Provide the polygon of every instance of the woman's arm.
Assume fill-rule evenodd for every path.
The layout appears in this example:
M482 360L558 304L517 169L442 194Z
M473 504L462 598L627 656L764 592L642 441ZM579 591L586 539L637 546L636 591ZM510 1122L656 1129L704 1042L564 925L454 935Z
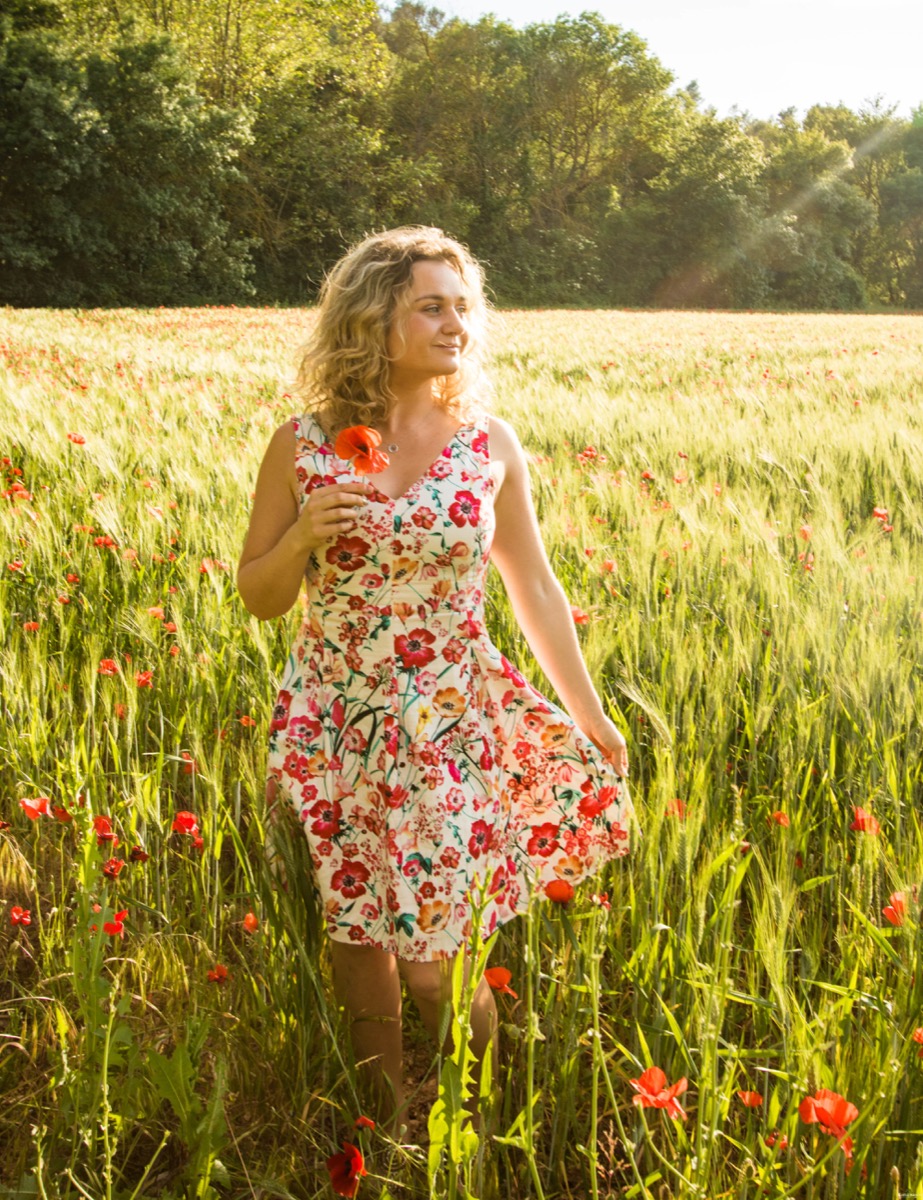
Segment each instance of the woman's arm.
M574 721L624 776L628 770L625 739L606 715L583 660L568 599L553 572L544 549L531 496L526 456L511 426L493 417L490 423L491 457L497 468L498 489L495 502L496 530L491 556L502 577L516 617L532 651Z
M276 431L266 452L259 472L250 522L237 572L238 590L248 610L263 621L286 613L296 601L310 553L325 542L355 526L354 507L364 503L369 487L365 482L354 481L315 488L299 514L297 477L295 471L295 432L289 422Z

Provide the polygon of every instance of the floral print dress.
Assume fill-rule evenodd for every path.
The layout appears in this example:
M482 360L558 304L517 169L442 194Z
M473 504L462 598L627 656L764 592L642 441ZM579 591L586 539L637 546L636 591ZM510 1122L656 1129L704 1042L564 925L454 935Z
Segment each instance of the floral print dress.
M382 948L407 960L428 961L454 955L472 933L472 893L486 898L482 921L484 936L526 908L531 890L558 879L575 883L608 859L628 854L631 808L624 782L566 714L540 695L490 642L484 624L484 590L494 523L487 417L459 429L425 474L396 500L374 490L354 529L312 553L307 570L307 601L303 622L290 654L271 721L269 784L285 792L304 826L330 938ZM312 417L294 418L297 474L304 502L314 488L353 476Z

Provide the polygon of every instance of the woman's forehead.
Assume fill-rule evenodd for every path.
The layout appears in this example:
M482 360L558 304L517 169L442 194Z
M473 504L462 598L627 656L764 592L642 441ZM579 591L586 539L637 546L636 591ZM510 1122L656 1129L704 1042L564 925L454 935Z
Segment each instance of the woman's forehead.
M457 270L449 263L443 260L418 260L412 266L412 276L409 287L409 298L413 301L426 298L464 298L469 290Z

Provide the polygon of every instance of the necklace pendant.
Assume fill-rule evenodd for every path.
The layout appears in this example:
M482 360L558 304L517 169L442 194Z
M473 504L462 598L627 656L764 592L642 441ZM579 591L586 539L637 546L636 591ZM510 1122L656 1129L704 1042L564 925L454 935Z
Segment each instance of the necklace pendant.
M398 452L399 448L398 444L394 443L389 443L387 446L387 451L390 453L394 453Z

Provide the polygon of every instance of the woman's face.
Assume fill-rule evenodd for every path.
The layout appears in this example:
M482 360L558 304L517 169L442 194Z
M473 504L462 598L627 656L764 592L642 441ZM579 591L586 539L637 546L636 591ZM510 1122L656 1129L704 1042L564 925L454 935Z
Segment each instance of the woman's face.
M453 374L459 369L462 353L468 338L468 304L465 286L459 275L449 263L439 260L423 260L414 263L410 282L405 295L399 299L393 324L387 339L387 349L391 362L390 383L411 383Z

